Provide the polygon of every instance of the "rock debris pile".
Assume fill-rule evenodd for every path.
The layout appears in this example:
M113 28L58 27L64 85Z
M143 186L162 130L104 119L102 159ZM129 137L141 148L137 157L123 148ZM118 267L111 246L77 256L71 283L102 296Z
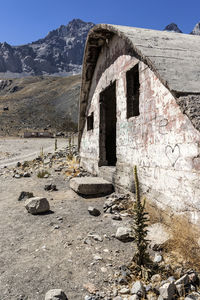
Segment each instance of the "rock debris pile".
M42 153L35 159L31 161L26 161L22 163L20 162L17 163L15 168L9 167L10 168L5 167L0 173L0 176L7 177L13 174L13 178L18 179L23 178L27 178L36 175L40 178L48 178L52 176L56 173L65 176L66 180L69 180L74 177L81 177L91 175L81 167L79 165L79 158L78 151L76 145L71 147L67 147L64 149L58 150L53 153ZM55 192L56 187L52 184L51 187L45 187L45 189L54 190Z

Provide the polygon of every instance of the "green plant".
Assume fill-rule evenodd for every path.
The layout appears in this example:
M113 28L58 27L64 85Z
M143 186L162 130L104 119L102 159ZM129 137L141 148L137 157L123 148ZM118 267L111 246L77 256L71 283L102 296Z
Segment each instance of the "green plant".
M72 160L73 158L72 144L72 140L71 135L68 140L68 152L67 156L68 160Z
M43 147L41 147L40 154L41 157L45 156L44 155Z
M57 147L57 139L55 139L55 145L54 149L56 153Z
M46 174L47 175L51 175L50 174L47 170L41 170L37 173L37 177L40 178L44 178Z
M136 252L133 258L134 262L139 266L145 266L145 265L149 260L149 256L147 252L149 241L146 239L148 231L147 228L148 224L148 216L147 218L148 213L145 210L145 198L142 204L140 195L139 182L137 172L137 166L135 166L134 169L135 193L136 191L136 200L133 207L133 217L134 221L133 228L136 246Z

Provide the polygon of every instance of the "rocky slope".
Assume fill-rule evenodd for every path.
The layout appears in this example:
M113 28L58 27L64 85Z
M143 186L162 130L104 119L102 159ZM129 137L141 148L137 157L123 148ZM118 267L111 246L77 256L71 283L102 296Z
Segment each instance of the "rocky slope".
M168 31L180 33L183 33L175 23L171 23L165 27L164 30L164 31ZM200 22L198 22L195 26L194 28L190 34L195 35L200 35Z
M173 32L182 33L182 32L175 23L171 23L165 27L164 30L165 31L169 31Z
M64 131L64 132L77 130L78 114L78 105L80 85L81 80L80 75L73 75L75 76L61 77L57 77L39 76L14 79L0 80L0 136L11 135L16 135L25 131L38 131L46 129L53 132Z
M195 26L191 33L191 34L196 35L200 35L200 22L198 22Z
M84 47L88 32L95 24L90 22L85 22L79 19L74 19L66 25L62 25L58 28L48 33L46 37L25 45L17 46L12 46L5 42L0 44L0 77L7 78L11 78L40 75L54 75L65 76L80 73L81 69ZM182 33L182 32L175 23L168 24L164 30L169 31ZM198 23L190 34L200 35L200 23Z
M0 44L0 77L9 78L21 77L33 75L51 75L51 74L63 76L67 75L80 73L84 49L85 41L89 30L95 25L91 22L87 23L79 19L74 19L66 26L62 24L59 28L48 33L46 37L30 44L18 46L11 46L5 42Z

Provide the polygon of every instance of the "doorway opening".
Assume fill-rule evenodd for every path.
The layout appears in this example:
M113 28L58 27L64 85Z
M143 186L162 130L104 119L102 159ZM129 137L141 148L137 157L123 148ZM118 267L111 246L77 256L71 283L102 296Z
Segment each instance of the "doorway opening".
M100 94L100 129L99 144L100 149L99 166L115 166L117 161L116 154L116 119L117 121L116 114L116 82L114 82L103 91Z

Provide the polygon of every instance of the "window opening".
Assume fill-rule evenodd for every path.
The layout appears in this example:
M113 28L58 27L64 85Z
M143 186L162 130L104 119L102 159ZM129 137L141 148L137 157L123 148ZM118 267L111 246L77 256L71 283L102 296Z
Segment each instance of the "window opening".
M131 69L132 70L127 71L126 75L127 93L127 118L128 118L140 115L139 110L139 91L140 87L139 78L139 68L138 64Z

